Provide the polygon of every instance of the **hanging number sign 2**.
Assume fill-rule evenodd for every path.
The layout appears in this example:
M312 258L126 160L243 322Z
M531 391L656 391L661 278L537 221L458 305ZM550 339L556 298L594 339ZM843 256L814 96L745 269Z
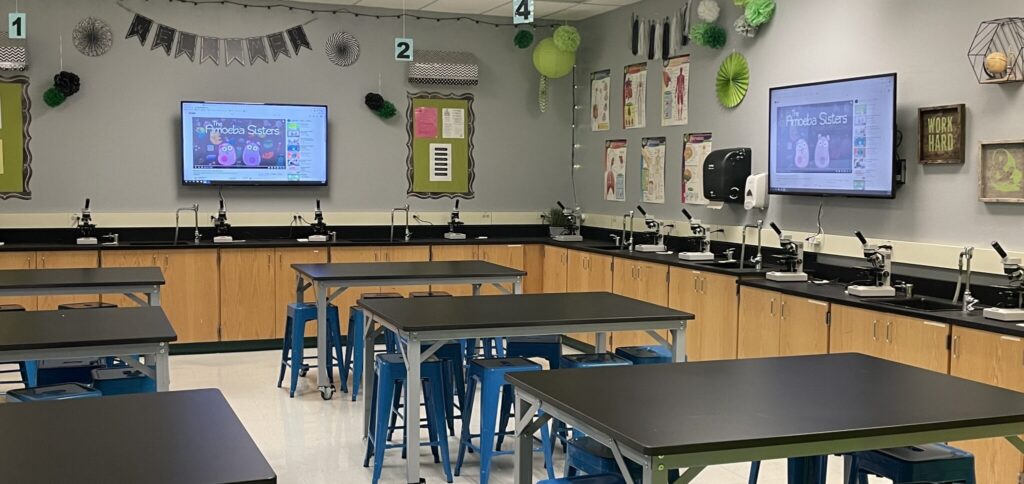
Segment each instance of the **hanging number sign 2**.
M513 19L515 24L533 23L534 19L534 0L513 0Z
M9 30L8 37L12 39L22 39L26 38L26 13L9 13L9 20L8 24Z
M411 38L395 38L395 61L401 61L410 62L414 60L414 40Z

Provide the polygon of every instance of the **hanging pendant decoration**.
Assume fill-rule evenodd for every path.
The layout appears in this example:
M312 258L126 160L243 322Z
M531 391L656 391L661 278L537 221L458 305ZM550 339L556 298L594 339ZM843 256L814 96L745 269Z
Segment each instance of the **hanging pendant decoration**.
M93 17L88 17L78 22L73 30L73 44L81 54L91 57L98 57L108 52L112 45L112 32L110 28L103 20Z
M50 107L56 107L63 103L67 98L77 93L80 89L80 78L76 74L66 71L62 71L54 76L54 85L45 91L43 95L44 102Z
M352 65L358 60L360 53L360 46L358 40L351 34L347 32L336 32L329 36L325 44L325 54L330 61L334 64L342 67L346 67Z
M182 55L186 56L190 62L194 62L195 50L196 52L198 37L194 34L183 32L179 32L178 37L178 42L175 49L174 59Z
M229 66L236 62L240 65L245 66L244 56L245 57L243 45L243 39L237 38L231 39L223 39L225 55L225 66Z
M162 49L166 53L164 54L170 56L175 37L176 29L163 25L158 25L156 33L154 36L153 43L150 48L150 50Z

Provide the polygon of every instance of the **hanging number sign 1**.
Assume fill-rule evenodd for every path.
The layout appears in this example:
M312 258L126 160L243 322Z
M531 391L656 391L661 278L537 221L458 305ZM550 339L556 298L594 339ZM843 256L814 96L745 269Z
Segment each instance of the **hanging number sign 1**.
M513 19L515 24L533 23L534 19L534 0L513 0Z
M8 37L12 39L22 39L26 38L26 13L9 13L9 19L8 26L9 28Z
M410 62L414 60L414 40L411 38L395 38L395 61L401 61Z

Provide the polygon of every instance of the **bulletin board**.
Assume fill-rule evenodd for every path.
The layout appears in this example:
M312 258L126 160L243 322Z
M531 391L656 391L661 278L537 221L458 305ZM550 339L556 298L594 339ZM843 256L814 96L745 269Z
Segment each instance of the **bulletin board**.
M420 198L474 198L473 185L475 174L473 155L473 139L475 118L472 107L473 94L446 94L431 92L409 92L407 114L408 156L407 161L408 195Z
M0 77L0 199L16 198L23 199L31 199L29 181L31 177L31 162L29 126L31 119L28 92L29 78L25 76L14 76L10 77Z

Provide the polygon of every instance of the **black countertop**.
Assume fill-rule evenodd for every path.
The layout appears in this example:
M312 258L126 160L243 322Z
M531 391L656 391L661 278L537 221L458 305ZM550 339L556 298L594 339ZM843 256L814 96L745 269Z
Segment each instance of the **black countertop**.
M383 282L399 279L417 279L432 280L469 278L522 277L526 275L525 271L506 267L484 261L431 261L427 262L387 262L365 263L329 263L293 264L292 267L299 273L315 281L335 281L376 280Z
M694 316L688 313L605 292L586 293L532 294L509 296L503 295L463 298L363 299L357 304L402 330L407 332L424 331L486 329L519 326L547 326L598 323L676 321L692 320Z
M86 484L131 483L170 484L219 483L276 483L276 475L219 390L196 390L115 396L87 399L0 405L0 426L8 437L0 440L0 454L6 464L2 474L5 482L28 484L67 482Z
M98 292L104 287L165 285L165 280L160 269L156 267L139 267L137 268L95 268L73 269L12 269L0 270L0 290L31 289L81 288L97 288Z
M857 354L826 355L560 370L509 374L509 382L542 399L546 408L556 408L648 456L736 450L756 447L820 442L838 439L878 438L888 435L1024 422L1024 394L976 383L942 374Z
M30 350L110 345L142 344L177 341L177 336L165 314L160 307L134 307L130 308L107 308L80 310L29 311L7 312L0 313L0 351Z
M774 291L786 294L848 306L911 317L920 319L1015 336L1024 337L1024 328L1012 322L1004 322L983 318L981 308L967 314L959 310L945 311L925 311L894 305L880 303L869 298L847 295L845 284L833 283L820 284L809 282L778 282L765 279L741 279L739 285Z

